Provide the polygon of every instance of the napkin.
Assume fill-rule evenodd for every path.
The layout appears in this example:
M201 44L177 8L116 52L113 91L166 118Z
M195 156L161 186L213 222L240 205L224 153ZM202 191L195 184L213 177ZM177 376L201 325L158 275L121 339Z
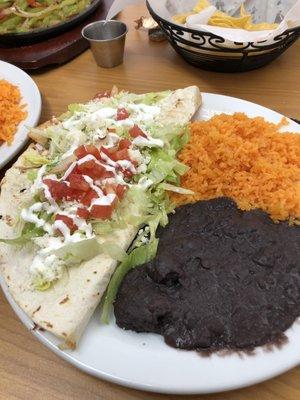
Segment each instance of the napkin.
M106 19L108 20L112 19L127 6L133 4L142 3L146 1L142 0L115 0L109 10Z
M212 6L195 15L188 17L186 26L193 29L209 32L222 37L226 40L228 46L232 45L234 48L234 42L240 43L266 41L270 44L275 37L290 28L300 26L300 0L210 0ZM250 12L255 23L266 22L279 24L278 29L259 31L248 31L241 29L235 29L225 28L207 25L209 19L216 9L223 11L232 16L238 16L241 4L243 4L248 12ZM174 23L173 18L174 15L191 11L197 2L197 0L149 0L149 4L156 14L169 21ZM142 3L146 0L115 0L108 14L109 19L111 19L128 5L133 4Z

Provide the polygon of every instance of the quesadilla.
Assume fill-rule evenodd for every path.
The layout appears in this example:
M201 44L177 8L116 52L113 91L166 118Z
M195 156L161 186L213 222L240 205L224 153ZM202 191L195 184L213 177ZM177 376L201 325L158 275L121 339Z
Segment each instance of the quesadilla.
M72 104L66 113L31 131L30 135L37 143L31 145L6 174L1 184L0 209L0 253L1 273L15 301L37 325L63 339L69 347L75 347L86 325L98 304L119 261L123 260L129 247L135 238L135 246L140 246L153 239L157 225L167 223L167 216L172 207L165 190L178 190L179 177L187 168L176 160L176 154L187 141L187 124L202 102L198 87L189 87L184 89L140 95L115 91L102 93L87 104Z

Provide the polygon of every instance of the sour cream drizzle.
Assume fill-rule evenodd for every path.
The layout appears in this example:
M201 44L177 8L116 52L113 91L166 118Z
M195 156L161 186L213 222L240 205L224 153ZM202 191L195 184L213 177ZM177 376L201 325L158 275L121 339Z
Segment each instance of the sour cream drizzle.
M21 214L21 218L26 221L34 224L38 227L43 227L45 223L46 222L42 219L38 218L38 217L35 213L35 212L39 212L42 210L43 206L41 202L38 202L34 204L27 209L22 209Z

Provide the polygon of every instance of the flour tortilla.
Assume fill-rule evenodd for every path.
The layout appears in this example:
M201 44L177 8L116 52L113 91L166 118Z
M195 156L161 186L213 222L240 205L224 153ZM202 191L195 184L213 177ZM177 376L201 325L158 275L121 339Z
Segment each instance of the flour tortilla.
M66 274L48 290L42 292L33 289L30 283L30 276L29 269L35 254L32 245L14 246L0 243L0 261L1 273L15 301L37 325L63 339L69 348L74 348L99 302L117 265L116 261L103 253L77 267L70 268ZM20 211L26 202L30 203L32 196L29 189L32 183L27 179L27 172L24 168L24 155L26 151L6 174L1 184L0 207L0 237L10 238L15 236L14 226L17 222ZM159 124L177 123L181 124L188 123L201 104L201 96L198 87L188 87L190 88L176 90L163 100L161 106L161 113L155 121ZM137 233L135 227L129 226L110 236L110 241L116 241L124 250L128 248Z

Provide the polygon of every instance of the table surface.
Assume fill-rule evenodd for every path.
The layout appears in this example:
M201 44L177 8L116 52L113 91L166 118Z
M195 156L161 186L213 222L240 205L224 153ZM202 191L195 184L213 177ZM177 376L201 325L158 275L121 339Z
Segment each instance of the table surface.
M185 63L166 42L160 43L149 42L147 33L134 30L134 19L147 14L144 6L135 6L127 9L120 15L120 19L128 23L130 29L127 39L125 60L123 65L113 69L102 69L96 66L89 50L68 64L31 75L39 86L43 99L42 122L63 112L69 103L87 101L99 90L109 88L114 84L123 89L139 93L194 85L198 85L202 91L222 94L242 98L273 109L285 115L300 119L300 81L299 77L300 59L300 40L280 58L265 68L242 74L222 74L204 71L195 68ZM55 399L90 400L96 399L109 400L122 398L123 400L154 399L176 399L181 397L151 394L123 388L86 375L53 354L35 339L24 327L15 315L1 292L0 297L0 400L20 399L25 400ZM204 396L191 396L191 399L212 400L251 400L255 399L266 400L295 400L300 398L300 366L280 377L252 387L228 393Z

